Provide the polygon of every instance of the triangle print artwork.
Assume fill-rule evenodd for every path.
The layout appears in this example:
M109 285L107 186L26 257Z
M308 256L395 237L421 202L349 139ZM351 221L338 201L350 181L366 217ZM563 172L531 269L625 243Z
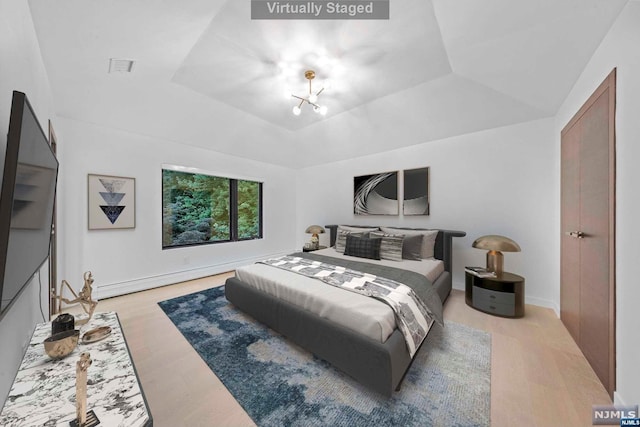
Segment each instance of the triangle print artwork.
M108 206L100 205L101 210L102 210L112 224L114 224L122 212L125 208L125 206Z
M88 229L93 230L116 229L135 229L135 213L136 209L135 202L136 197L135 178L116 176L88 174L87 186L88 190Z
M100 205L100 208L112 224L116 224L115 223L122 212L126 207L118 205L122 200L126 193L117 193L123 187L126 182L125 180L100 178L99 180L107 192L99 192L99 193L107 205Z
M118 193L100 192L100 194L105 201L109 206L117 206L123 198L125 195L125 193Z
M114 193L118 191L123 187L126 182L125 180L117 179L110 179L100 178L99 180L107 191L111 193Z

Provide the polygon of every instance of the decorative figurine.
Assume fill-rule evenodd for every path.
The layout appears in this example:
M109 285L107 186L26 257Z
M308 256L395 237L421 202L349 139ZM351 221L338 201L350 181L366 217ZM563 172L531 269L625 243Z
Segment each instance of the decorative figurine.
M79 303L89 318L74 321L76 325L84 325L91 319L98 302L92 299L92 285L94 281L91 271L84 272L84 284L79 294L76 294L72 287L66 280L62 280L61 287L61 295L54 297L59 300L58 312L61 310L61 301L69 305ZM62 296L65 285L73 295L74 299L70 300Z
M311 239L312 249L319 249L319 238L317 235L313 235Z
M78 424L81 426L85 426L86 422L87 398L87 371L92 362L90 358L90 353L84 352L80 354L80 359L76 365L76 413Z
M87 412L87 371L92 362L90 355L88 352L81 353L80 358L76 364L76 419L69 422L71 427L92 427L97 426L100 422L93 411Z

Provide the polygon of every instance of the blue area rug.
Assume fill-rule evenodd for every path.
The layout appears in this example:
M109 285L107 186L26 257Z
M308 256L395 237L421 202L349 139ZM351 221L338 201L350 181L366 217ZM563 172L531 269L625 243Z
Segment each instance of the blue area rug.
M160 306L258 426L488 426L490 422L490 334L448 321L444 328L434 325L404 381L401 391L388 398L368 390L349 377L238 310L225 299L223 286L161 302Z

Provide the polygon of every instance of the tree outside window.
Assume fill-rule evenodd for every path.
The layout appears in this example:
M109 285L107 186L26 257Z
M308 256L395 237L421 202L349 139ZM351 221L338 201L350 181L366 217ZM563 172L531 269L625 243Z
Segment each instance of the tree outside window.
M262 238L262 183L253 181L235 179L163 169L162 173L163 193L163 248L167 248Z

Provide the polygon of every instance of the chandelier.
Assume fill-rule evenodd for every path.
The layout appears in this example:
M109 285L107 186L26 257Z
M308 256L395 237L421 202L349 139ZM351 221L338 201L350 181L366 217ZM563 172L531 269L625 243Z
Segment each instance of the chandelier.
M300 100L299 104L293 107L292 111L294 115L299 116L301 113L301 107L306 103L313 107L313 110L323 116L327 114L327 106L321 106L317 103L319 95L325 90L324 86L318 91L315 94L312 89L312 81L315 77L315 71L311 70L307 70L304 74L305 78L309 81L309 92L306 97L298 96L294 94L291 94L292 97Z

